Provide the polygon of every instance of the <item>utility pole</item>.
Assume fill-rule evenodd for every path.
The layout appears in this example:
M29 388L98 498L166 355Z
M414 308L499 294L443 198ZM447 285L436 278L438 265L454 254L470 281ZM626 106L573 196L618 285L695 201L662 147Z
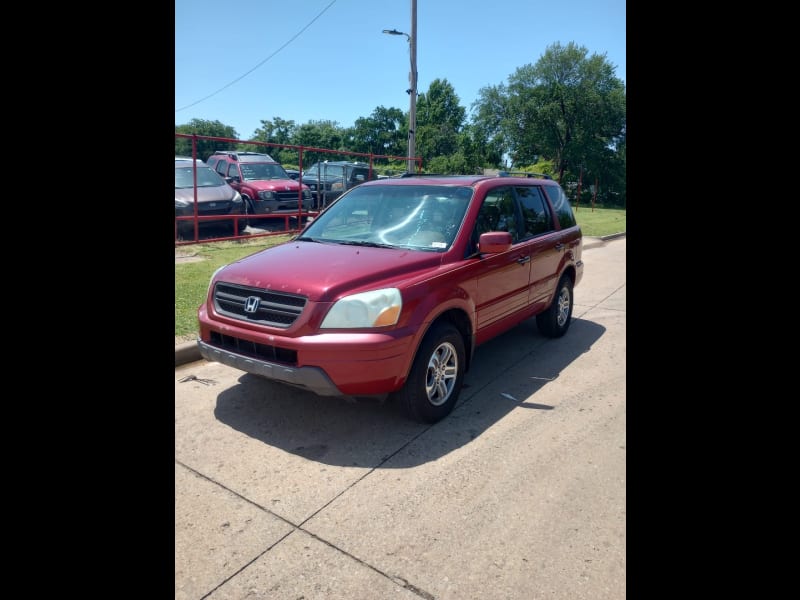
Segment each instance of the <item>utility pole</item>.
M408 173L416 173L415 152L416 120L417 78L417 59L416 55L417 41L417 0L411 0L411 33L409 42L410 46L410 59L411 67L409 79L410 79L410 87L409 92L410 98L409 121L408 150Z
M416 124L417 76L418 78L416 53L417 27L417 4L416 0L411 0L411 35L394 29L384 29L383 32L390 35L405 35L409 44L410 62L409 82L410 86L406 91L410 96L409 119L407 162L407 173L416 173L415 148Z

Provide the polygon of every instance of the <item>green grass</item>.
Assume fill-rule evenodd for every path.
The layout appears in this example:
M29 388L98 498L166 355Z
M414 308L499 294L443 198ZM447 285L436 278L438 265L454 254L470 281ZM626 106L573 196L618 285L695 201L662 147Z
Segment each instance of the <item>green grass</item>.
M616 208L603 208L595 207L593 210L590 204L585 205L581 204L576 209L573 204L573 209L584 236L593 237L601 237L626 231L626 209Z
M260 250L288 240L290 235L260 237L251 240L235 241L226 241L182 246L176 249L175 280L175 337L194 339L198 330L197 309L204 300L211 277L217 268ZM190 262L178 261L179 256L195 259Z
M198 328L197 319L197 309L204 300L211 276L218 267L235 261L259 250L287 241L291 235L261 237L249 240L237 241L227 241L181 246L176 249L176 257L181 256L202 259L194 262L180 262L176 259L175 270L175 337L185 341L195 340ZM626 231L626 209L609 209L580 205L574 212L584 236L591 237L600 237Z

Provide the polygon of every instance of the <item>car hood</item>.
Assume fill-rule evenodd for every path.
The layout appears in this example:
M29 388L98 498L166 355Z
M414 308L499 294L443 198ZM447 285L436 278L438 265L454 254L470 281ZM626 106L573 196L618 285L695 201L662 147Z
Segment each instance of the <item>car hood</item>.
M366 247L299 241L291 241L259 252L227 266L217 274L216 280L241 285L306 296L313 301L320 302L331 301L344 292L352 293L360 288L364 290L388 287L396 284L398 280L413 276L420 276L439 267L442 261L442 254L414 250Z
M202 187L197 187L197 198L198 202L230 201L233 197L235 193L232 187L226 186ZM189 202L194 202L194 192L193 188L175 188L175 198Z
M279 180L247 180L244 184L259 191L297 191L301 185L298 181L290 179L283 179Z

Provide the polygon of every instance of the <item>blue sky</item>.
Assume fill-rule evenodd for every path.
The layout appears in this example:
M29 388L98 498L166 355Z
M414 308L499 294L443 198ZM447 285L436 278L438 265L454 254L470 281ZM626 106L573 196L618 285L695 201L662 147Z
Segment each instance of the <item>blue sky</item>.
M382 34L382 29L394 29L411 34L411 0L231 0L224 2L205 0L175 0L175 125L185 124L194 119L217 120L235 129L240 139L249 139L264 119L282 118L300 125L313 120L330 120L342 127L351 127L358 117L368 117L378 107L409 109L410 46L405 37ZM596 54L604 54L621 80L626 81L626 0L562 0L558 3L532 0L417 0L417 53L418 93L426 93L433 79L447 79L468 114L482 87L504 84L519 67L537 62L550 44L573 42Z

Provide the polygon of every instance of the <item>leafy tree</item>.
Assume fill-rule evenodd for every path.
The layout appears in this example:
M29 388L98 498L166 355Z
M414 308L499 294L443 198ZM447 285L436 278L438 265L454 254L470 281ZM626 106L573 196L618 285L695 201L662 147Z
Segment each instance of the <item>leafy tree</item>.
M484 168L494 168L502 164L502 145L492 140L488 140L485 132L471 123L467 123L462 129L457 141L459 152L465 157L465 168L461 173L482 173Z
M541 156L554 160L559 181L565 180L567 169L574 178L582 167L588 175L605 178L612 175L607 170L619 160L614 158L619 142L624 139L626 106L624 83L614 76L614 68L603 55L593 54L589 56L586 48L570 43L565 46L556 43L548 47L536 64L520 67L510 76L508 86L483 87L476 102L478 127L493 139L500 140L515 165L536 162Z
M293 139L297 127L295 121L291 120L285 120L275 116L272 120L261 120L261 127L255 130L250 140L256 141L288 145L293 145ZM275 146L265 146L241 145L241 150L258 151L263 151L268 153L280 163L297 164L298 160L298 154L297 150Z
M296 128L292 144L319 148L344 151L348 149L343 147L344 129L340 127L337 122L328 120L312 120ZM340 160L341 158L335 154L310 151L304 152L303 161L304 166L310 166L314 161L329 160Z
M178 125L175 129L176 133L204 136L238 139L238 134L234 128L223 124L219 120L211 121L193 118L188 124ZM235 143L213 140L197 139L197 158L206 161L216 150L235 150ZM192 139L175 137L175 154L182 156L192 156Z
M406 134L401 130L404 123L404 113L398 108L386 108L382 106L377 106L369 117L356 119L354 126L347 131L345 138L347 147L351 150L358 152L401 156L405 154L406 148Z
M451 155L458 151L458 136L461 131L465 121L466 111L461 105L452 85L445 79L436 79L431 82L427 93L418 94L416 110L416 131L415 150L417 155L433 158L439 156Z
M497 86L487 86L479 90L477 100L472 103L473 117L471 125L474 140L482 140L486 148L485 153L487 166L500 166L503 162L503 156L509 149L510 143L507 139L504 124L506 120L507 102L507 88L501 84Z

